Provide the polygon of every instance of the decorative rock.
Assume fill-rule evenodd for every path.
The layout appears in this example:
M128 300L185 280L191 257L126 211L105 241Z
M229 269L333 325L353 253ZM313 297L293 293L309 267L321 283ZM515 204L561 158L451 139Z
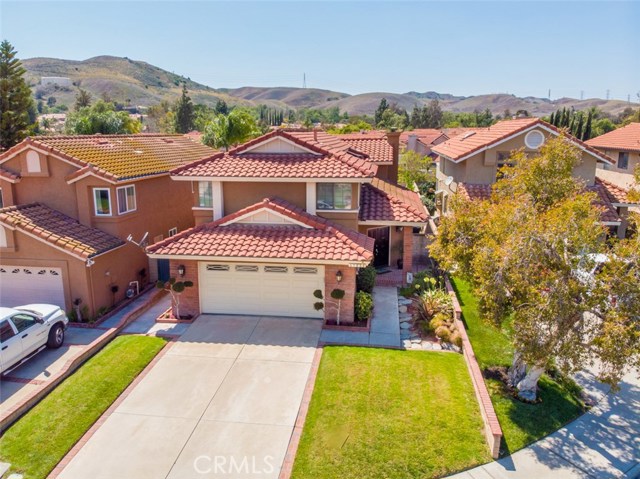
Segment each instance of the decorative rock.
M408 321L412 319L412 317L410 314L406 314L400 314L399 317L401 322L406 321Z
M405 340L409 340L411 338L411 334L409 331L405 330L401 330L400 335L401 339Z
M432 350L433 348L433 347L432 343L428 342L423 342L421 345L422 349L425 350Z
M411 300L403 297L400 297L398 300L399 305L403 305L407 306L411 304L412 302Z
M399 309L399 313L407 313L407 307L406 305L403 305L399 306L398 311Z
M415 338L417 339L412 338L411 341L414 344L421 344L421 342L422 342L420 338Z
M408 349L410 349L412 346L412 344L410 340L406 339L404 339L402 343L403 348Z
M437 343L433 343L432 345L432 349L435 350L441 350L443 349L441 345Z
M408 330L410 328L410 324L408 322L404 322L400 324L400 328L406 330Z

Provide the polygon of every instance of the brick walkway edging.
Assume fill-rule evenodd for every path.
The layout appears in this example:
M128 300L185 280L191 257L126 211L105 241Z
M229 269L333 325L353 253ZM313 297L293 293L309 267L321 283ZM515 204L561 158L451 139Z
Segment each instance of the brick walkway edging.
M0 432L3 432L42 399L80 366L112 340L123 328L150 308L167 293L163 291L158 291L158 293L150 295L139 307L125 315L115 327L108 329L100 336L90 343L85 350L80 352L66 361L63 367L48 381L39 389L22 401L2 411L0 415Z
M318 346L315 352L313 360L311 365L311 369L307 380L300 407L286 453L284 461L279 475L279 479L290 479L292 472L294 462L298 448L313 392L321 358L323 350L323 346Z
M167 341L165 345L148 364L107 409L103 413L97 420L83 435L65 455L47 477L47 479L56 479L63 470L102 425L113 412L126 398L130 393L151 370L173 345L176 340L174 338Z
M484 434L492 456L495 460L499 457L500 445L503 434L488 391L484 379L483 375L476 358L464 324L461 318L462 312L457 296L448 278L444 278L447 291L451 297L453 305L456 326L462 339L462 348L463 356L467 365L484 424Z

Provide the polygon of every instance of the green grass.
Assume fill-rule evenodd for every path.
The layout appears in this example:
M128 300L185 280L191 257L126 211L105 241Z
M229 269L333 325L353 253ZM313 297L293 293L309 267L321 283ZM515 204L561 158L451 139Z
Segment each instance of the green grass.
M545 436L558 429L584 412L584 407L576 392L575 385L565 386L544 375L539 382L539 397L542 401L537 404L527 404L513 398L505 389L500 381L490 379L486 381L494 407L504 434L502 447L503 455L510 454ZM452 283L457 294L463 311L463 319L467 327L468 335L481 368L496 366L510 366L512 359L513 349L509 336L509 331L500 329L480 318L477 301L469 284L462 280L452 278Z
M48 474L80 438L165 345L166 341L162 338L139 336L122 336L115 339L56 388L30 411L11 427L0 440L0 457L2 461L11 463L13 471L23 473L27 479L44 479Z
M490 457L482 432L483 425L463 356L455 354L346 347L325 347L309 410L293 470L293 479L311 479L422 478L437 477L489 461Z

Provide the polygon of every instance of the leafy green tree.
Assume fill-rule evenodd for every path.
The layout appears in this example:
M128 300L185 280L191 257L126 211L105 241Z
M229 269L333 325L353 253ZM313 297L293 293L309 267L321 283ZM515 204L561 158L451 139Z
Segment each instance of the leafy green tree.
M57 101L57 100L55 97L51 96L47 99L47 106L51 108L52 107L56 105Z
M389 108L388 102L387 102L386 98L382 98L375 112L374 117L374 121L376 126L378 126L382 121L382 116L385 111Z
M113 104L100 100L90 107L84 107L79 110L68 115L65 125L65 131L69 134L126 134L139 133L142 127L141 123L137 120L131 118L127 112L123 111L116 112Z
M431 168L432 159L428 156L424 156L412 150L406 150L401 154L399 159L398 178L400 184L410 189L414 189L414 185L419 186L435 179L435 173Z
M175 132L175 114L172 110L170 103L166 101L162 101L161 103L148 107L146 113L146 130L149 132L157 132L170 134Z
M606 229L599 224L600 209L594 205L595 194L584 192L583 183L571 174L581 160L581 151L563 138L547 141L537 156L527 157L522 151L511 157L516 166L503 168L503 178L495 184L491 200L469 201L457 196L452 201L453 214L442 219L431 253L447 269L455 268L474 285L485 318L499 324L510 318L515 354L508 376L510 384L524 400L536 400L538 380L547 368L554 366L567 374L579 371L596 359L601 363L600 379L613 386L617 384L627 369L640 366L640 244L637 238L616 242L602 271L595 268L598 255L608 253L605 237ZM593 278L583 272L595 271Z
M234 108L229 115L218 115L211 121L205 125L202 141L204 144L216 148L221 148L228 149L232 146L242 143L262 133L257 124L255 117L249 111L242 109Z
M220 99L218 99L215 106L215 111L217 114L221 114L226 115L230 112L229 108L227 104L224 100Z
M187 133L193 130L194 126L194 106L191 99L188 94L186 82L184 82L181 96L176 105L175 110L175 131L178 133Z
M89 92L85 90L80 88L78 94L76 95L75 106L75 110L77 111L83 108L91 106L92 96Z
M0 149L10 148L21 141L29 134L29 130L35 126L33 116L37 111L31 96L31 91L24 78L25 70L20 61L16 58L17 52L8 41L4 40L0 45Z

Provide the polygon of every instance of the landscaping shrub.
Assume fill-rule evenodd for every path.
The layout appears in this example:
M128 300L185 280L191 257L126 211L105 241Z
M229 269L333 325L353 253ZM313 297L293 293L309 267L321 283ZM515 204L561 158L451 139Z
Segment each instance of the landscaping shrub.
M455 326L453 311L453 306L451 298L447 291L436 286L437 281L433 278L427 277L423 280L429 289L424 290L421 294L414 299L415 312L413 317L414 323L419 329L425 333L433 333L443 341L452 343L457 346L461 346L461 338Z
M373 310L373 299L372 295L364 291L357 291L355 298L355 316L356 320L364 322L370 318Z
M439 271L431 269L426 269L414 274L412 283L411 283L405 287L400 288L400 295L408 298L416 294L420 294L425 289L431 289L435 287L440 288L444 288L444 278Z
M368 293L372 293L375 285L375 281L377 274L377 272L374 266L370 264L366 267L359 270L356 277L356 281L357 291L362 291Z

